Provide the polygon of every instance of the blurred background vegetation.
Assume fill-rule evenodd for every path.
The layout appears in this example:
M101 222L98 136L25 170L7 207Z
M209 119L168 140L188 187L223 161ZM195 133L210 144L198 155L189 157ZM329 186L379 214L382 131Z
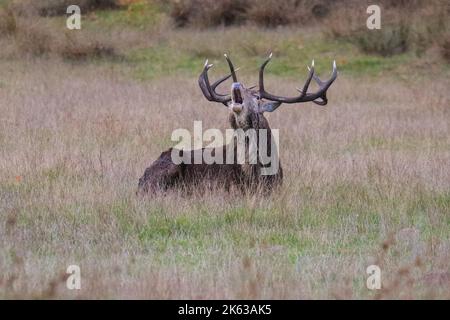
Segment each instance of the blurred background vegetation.
M221 0L0 0L0 239L0 297L13 298L251 298L406 298L449 299L450 209L450 154L449 113L450 49L448 0ZM314 57L318 73L326 79L335 58L340 72L338 81L331 87L329 108L291 106L267 116L272 128L280 128L283 167L286 179L281 191L272 198L257 199L216 190L188 197L172 194L142 200L135 196L138 178L161 151L173 145L170 136L174 128L192 128L193 121L202 119L205 128L226 128L225 108L211 105L201 94L196 80L206 58L213 64L211 79L229 72L222 53L228 52L239 69L239 78L247 85L255 84L260 63L271 51L276 56L266 69L273 93L291 95L307 74L306 66ZM83 290L67 290L60 274L73 262L83 267ZM375 263L383 269L383 290L378 293L366 290L366 266ZM66 29L66 7L77 2L82 10L82 30ZM375 2L381 6L382 30L366 29L367 6Z
M192 74L197 71L205 58L220 59L225 50L243 62L254 62L273 50L278 59L268 71L278 75L289 76L296 67L303 66L312 58L328 65L335 57L342 71L357 74L377 75L383 72L396 72L402 75L417 71L426 71L430 66L442 71L442 63L447 69L450 62L450 2L443 0L413 0L409 1L381 0L377 2L382 8L382 30L368 30L366 26L368 1L338 0L221 0L75 0L82 10L82 31L70 31L65 28L66 8L75 2L71 0L0 0L0 59L31 57L57 57L70 61L97 61L118 62L136 77L145 79L176 72Z

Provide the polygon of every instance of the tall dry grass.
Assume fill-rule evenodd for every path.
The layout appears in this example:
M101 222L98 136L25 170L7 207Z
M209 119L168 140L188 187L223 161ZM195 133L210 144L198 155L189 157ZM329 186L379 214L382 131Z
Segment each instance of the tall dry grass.
M369 30L366 25L367 14L364 9L372 3L368 1L349 1L347 5L337 6L332 10L328 18L322 21L324 33L334 39L343 39L356 44L365 53L387 56L412 51L421 56L431 48L440 48L445 59L445 40L450 29L448 17L450 13L450 7L448 3L440 0L426 1L390 1L386 0L379 3L381 10L381 30Z

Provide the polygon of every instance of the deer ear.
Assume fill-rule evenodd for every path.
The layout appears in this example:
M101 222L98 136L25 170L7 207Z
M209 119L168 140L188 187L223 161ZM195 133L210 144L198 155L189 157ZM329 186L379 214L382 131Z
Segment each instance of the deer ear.
M259 106L260 113L261 112L272 112L278 108L281 104L281 102L261 102Z

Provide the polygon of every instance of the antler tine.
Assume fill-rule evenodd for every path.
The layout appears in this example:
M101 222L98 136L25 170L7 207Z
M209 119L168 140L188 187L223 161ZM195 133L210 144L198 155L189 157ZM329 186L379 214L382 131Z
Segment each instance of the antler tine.
M330 79L324 82L320 80L320 78L315 75L314 64L314 59L312 62L311 67L308 67L309 72L308 77L304 85L302 90L297 89L300 93L300 95L295 97L287 97L277 96L269 93L265 91L264 84L264 70L271 58L273 54L270 54L269 58L264 61L260 68L259 77L259 81L260 99L264 98L273 101L284 103L294 103L307 102L311 101L319 105L326 105L328 100L327 101L326 93L328 89L337 77L337 70L336 63L334 60L332 74ZM319 86L319 91L312 93L307 93L310 83L313 78ZM321 99L321 101L314 101L318 99Z

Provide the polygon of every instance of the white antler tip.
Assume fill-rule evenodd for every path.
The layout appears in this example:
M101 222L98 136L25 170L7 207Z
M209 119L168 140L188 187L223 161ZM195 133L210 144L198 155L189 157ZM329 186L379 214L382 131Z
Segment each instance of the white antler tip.
M334 60L333 63L333 67L335 70L336 66L336 60Z
M206 59L204 66L206 67L208 64L208 59Z
M271 59L273 55L272 51L269 55L269 59Z
M308 65L307 67L308 71L311 71L311 69Z
M312 61L311 67L315 68L314 67L314 58Z
M225 53L224 52L224 57L227 58L228 58L228 55Z

